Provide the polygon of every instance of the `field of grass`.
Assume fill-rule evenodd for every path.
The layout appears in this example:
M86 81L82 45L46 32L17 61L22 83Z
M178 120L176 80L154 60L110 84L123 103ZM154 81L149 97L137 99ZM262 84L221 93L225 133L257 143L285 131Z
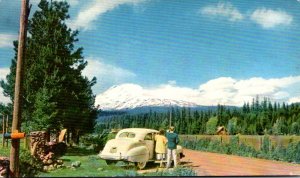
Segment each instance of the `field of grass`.
M125 177L140 176L196 176L195 172L189 168L180 167L171 171L165 170L157 172L150 172L142 174L139 174L134 166L126 166L120 162L115 165L108 166L105 161L99 158L96 154L84 149L75 149L69 149L67 154L61 158L64 162L65 166L64 168L60 168L53 171L39 173L37 177L112 177L121 176ZM71 168L71 164L76 161L80 161L82 165L78 168ZM153 164L148 166L153 168Z
M39 173L38 177L94 177L111 176L126 175L135 170L126 169L116 166L107 166L104 160L99 159L96 155L83 155L81 156L72 155L68 156L63 156L61 159L63 160L66 167L57 169L53 171ZM76 161L80 161L81 163L80 167L76 168L69 168L71 167L71 163Z

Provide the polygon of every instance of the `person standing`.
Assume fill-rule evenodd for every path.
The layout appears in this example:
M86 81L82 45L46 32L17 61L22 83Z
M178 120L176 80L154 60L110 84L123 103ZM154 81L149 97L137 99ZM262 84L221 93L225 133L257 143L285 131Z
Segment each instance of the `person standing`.
M155 135L155 139L156 143L155 150L157 157L158 160L160 160L160 167L163 167L163 159L165 158L166 154L166 150L167 138L163 135L165 134L164 130L161 129L157 135Z
M174 167L178 166L177 165L177 153L176 148L177 150L177 144L179 143L179 139L178 134L174 132L175 128L172 126L170 126L169 130L170 131L166 133L167 141L167 166L165 167L170 168L171 164L171 158L173 158L174 162Z

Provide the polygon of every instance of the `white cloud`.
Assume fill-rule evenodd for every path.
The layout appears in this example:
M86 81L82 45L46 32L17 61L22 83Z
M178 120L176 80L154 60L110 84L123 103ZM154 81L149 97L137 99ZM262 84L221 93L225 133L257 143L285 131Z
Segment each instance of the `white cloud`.
M238 9L234 7L231 3L219 3L215 5L210 5L203 8L200 11L202 14L212 16L222 16L228 18L229 21L238 21L243 19L244 18L242 14L240 13Z
M245 102L251 102L257 95L261 97L267 97L271 99L271 101L284 101L293 102L300 101L300 97L295 97L296 93L289 92L291 88L298 90L300 90L300 76L290 76L290 77L267 79L255 77L243 80L240 80L229 77L222 77L211 80L201 85L196 89L185 87L180 87L171 82L150 88L145 88L136 84L123 84L122 92L109 95L118 97L112 99L120 100L122 97L122 93L131 93L127 96L135 96L139 98L148 98L178 100L195 103L199 105L214 105L221 104L237 106L241 106ZM105 92L98 95L103 97ZM126 86L135 86L133 87L124 87ZM133 91L126 91L131 90Z
M284 11L279 10L275 10L263 8L258 8L260 9L257 9L252 13L250 19L262 26L263 28L268 29L272 28L276 26L283 25L289 25L293 21L293 17Z
M16 40L17 40L18 36L13 34L0 34L0 48L13 47L13 41Z
M0 86L0 103L2 103L6 104L11 102L9 97L5 97L3 94L3 90ZM9 68L0 68L0 80L6 80L6 75L10 72Z
M167 82L169 85L176 85L177 82L175 80L171 80Z
M0 68L0 80L6 80L6 75L9 74L10 70L9 68Z
M256 95L263 97L269 97L272 101L279 100L283 100L287 101L289 98L289 96L293 96L293 93L288 93L288 89L291 87L298 87L300 83L300 76L292 77L277 78L271 79L258 78L256 77L244 80L239 80L231 78L226 78L224 77L212 80L200 86L199 88L201 92L201 97L205 98L206 104L213 104L219 101L221 104L240 105L244 103L244 102L248 102L252 100Z
M126 4L132 4L134 5L144 1L142 0L93 0L92 2L88 4L88 6L82 9L77 16L75 20L71 20L68 24L71 28L76 29L80 29L87 30L92 29L93 25L92 23L96 20L103 14L116 8L121 5Z
M108 86L113 85L119 84L121 83L128 82L136 77L136 74L130 71L114 65L104 63L102 59L89 57L91 58L87 58L88 63L87 67L83 70L83 75L89 77L87 78L92 79L94 77L98 78L97 79L97 83L95 87L94 85L94 92L98 92Z
M300 102L300 96L296 97L293 97L288 100L288 103L295 103Z

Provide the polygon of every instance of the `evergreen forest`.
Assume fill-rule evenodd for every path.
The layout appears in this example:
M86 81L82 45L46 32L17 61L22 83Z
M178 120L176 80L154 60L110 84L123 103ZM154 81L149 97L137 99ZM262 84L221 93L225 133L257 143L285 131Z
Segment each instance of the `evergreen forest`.
M167 129L171 118L171 123L175 126L176 130L179 134L208 134L210 135L215 134L218 126L224 126L230 135L238 134L249 135L261 135L265 134L280 135L300 135L300 104L294 103L295 104L290 104L275 102L272 103L269 98L265 98L260 101L259 96L253 99L252 103L246 103L241 107L231 107L222 105L218 105L216 108L201 110L195 110L192 108L184 108L174 107L170 108L168 112L158 112L150 110L149 112L137 114L121 114L102 117L100 111L100 121L97 125L97 130L117 128L124 128L137 127L159 129Z

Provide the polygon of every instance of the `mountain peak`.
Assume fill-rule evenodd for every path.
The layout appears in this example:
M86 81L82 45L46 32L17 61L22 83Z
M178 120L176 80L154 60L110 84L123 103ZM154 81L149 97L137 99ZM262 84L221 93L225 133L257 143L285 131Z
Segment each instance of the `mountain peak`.
M142 87L138 85L134 84L121 84L123 85L113 86L101 94L96 97L96 102L95 104L100 106L100 109L105 110L116 110L133 109L139 107L149 106L153 107L158 106L169 106L190 107L194 107L198 106L197 104L190 102L182 100L177 100L161 97L156 96L153 92L153 94L146 93Z

